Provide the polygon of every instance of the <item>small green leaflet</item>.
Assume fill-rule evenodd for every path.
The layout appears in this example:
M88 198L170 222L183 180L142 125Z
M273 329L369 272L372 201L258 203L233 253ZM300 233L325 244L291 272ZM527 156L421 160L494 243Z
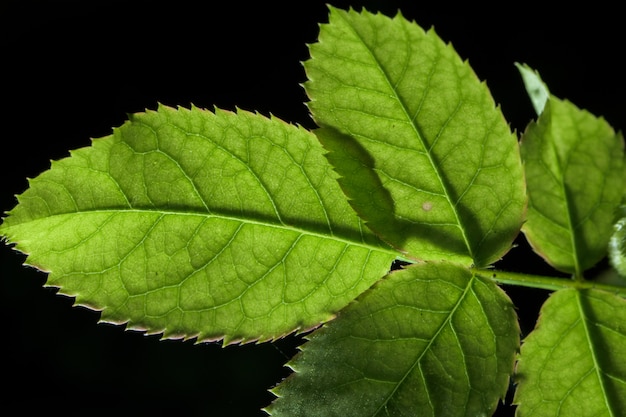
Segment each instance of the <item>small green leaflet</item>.
M552 294L542 308L537 327L524 341L516 371L517 387L514 402L519 405L517 411L520 416L537 417L574 417L599 416L614 417L626 415L626 317L626 301L621 297L599 290L580 291L572 289L558 291Z
M394 272L339 313L338 317L313 333L298 355L288 364L295 372L272 391L279 397L267 410L272 416L369 417L395 416L440 417L491 415L506 392L519 342L519 330L513 305L503 291L493 283L474 276L472 271L449 263L422 263Z
M340 182L353 207L374 231L408 257L423 260L448 260L468 266L484 267L498 260L508 251L522 224L526 202L525 190L517 138L511 131L485 84L480 82L467 63L462 61L451 46L444 43L433 30L427 32L399 15L392 19L380 14L342 10L330 7L329 23L321 25L319 42L310 45L311 58L304 64L309 81L304 84L314 119L322 129L316 133L329 152L329 159L341 176Z
M396 255L364 227L347 202L314 134L272 118L241 111L236 113L160 106L158 110L134 115L109 137L94 140L91 147L73 151L70 157L53 163L51 169L33 180L0 228L0 233L29 256L26 262L50 273L47 285L60 288L61 293L76 297L76 303L102 311L102 322L127 323L128 328L163 334L167 338L223 339L227 342L272 339L297 330L305 330L327 320L386 273Z
M531 69L528 65L516 63L516 65L525 85L529 97L537 115L541 114L550 95L549 91L547 87L540 77L538 72Z
M618 208L624 194L624 144L622 135L614 131L606 121L578 108L569 101L550 97L536 123L530 123L521 140L521 148L525 169L529 199L528 219L522 229L533 248L555 268L581 277L584 271L597 263L607 254L607 245L612 232Z

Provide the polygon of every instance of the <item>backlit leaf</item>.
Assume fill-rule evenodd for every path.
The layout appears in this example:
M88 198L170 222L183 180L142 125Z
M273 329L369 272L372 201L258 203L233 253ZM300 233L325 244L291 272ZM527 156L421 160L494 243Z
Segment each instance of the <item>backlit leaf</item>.
M614 417L626 415L626 301L622 298L604 291L592 290L581 291L570 289L554 292L542 308L537 327L523 342L516 372L518 385L515 397L519 416L538 417L576 417L599 416Z
M305 88L311 100L309 104L316 122L322 129L315 133L330 152L329 159L341 176L341 185L356 210L373 230L394 247L417 259L449 260L467 265L485 266L497 260L509 249L521 226L526 200L518 143L485 84L480 82L467 63L462 61L451 46L444 43L433 30L426 32L400 15L393 18L364 11L360 13L331 8L329 23L321 26L319 42L310 45L311 60L304 62L308 79Z
M541 114L550 95L548 88L540 77L538 72L526 65L517 63L516 66L518 69L525 85L527 92L535 110L538 115Z
M593 266L607 254L607 245L613 229L616 213L624 192L624 147L622 135L615 132L606 121L578 108L570 102L551 97L536 123L531 123L522 137L521 150L525 166L529 199L528 221L524 225L523 230L533 248L555 268L582 276L583 271Z
M415 264L405 270L394 272L339 313L338 317L313 333L298 355L288 364L295 372L272 391L279 397L267 410L274 416L372 417L377 416L490 416L507 390L519 341L519 330L511 300L493 283L474 276L471 271L448 263Z
M72 152L71 157L53 163L51 169L33 180L0 228L0 233L29 256L27 262L50 273L47 285L60 288L61 293L76 297L76 302L102 311L103 322L128 323L128 327L175 338L224 339L228 342L275 338L298 329L307 329L326 320L388 271L395 253L384 246L361 223L346 201L314 135L278 120L250 113L161 108L137 115L108 137L94 140L92 146Z

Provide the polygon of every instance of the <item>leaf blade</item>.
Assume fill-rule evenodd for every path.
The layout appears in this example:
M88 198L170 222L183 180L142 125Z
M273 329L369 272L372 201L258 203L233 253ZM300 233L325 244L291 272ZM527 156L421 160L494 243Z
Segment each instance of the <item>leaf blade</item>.
M309 104L315 120L324 129L315 133L330 152L329 159L342 177L339 181L356 210L373 230L393 246L417 259L445 259L469 265L485 266L500 258L510 247L521 226L525 201L525 191L517 141L493 101L485 85L479 82L467 63L462 62L451 47L443 43L432 30L427 32L398 15L393 19L365 12L359 13L331 8L329 25L322 25L318 42L310 46L311 59L304 63L309 80L304 85L311 100ZM389 196L384 205L394 208L390 214L375 205L361 192L365 189L375 190L381 184ZM344 168L345 160L353 159L374 173L375 181L367 182L366 168L356 172ZM346 147L359 150L347 154Z
M622 134L614 132L605 120L578 108L569 101L551 97L536 123L531 123L522 137L521 149L525 167L529 200L528 219L522 229L533 248L550 264L561 271L574 273L579 276L605 256L617 209L621 201L624 188L624 146Z
M224 339L225 343L275 338L297 330L307 329L331 318L336 311L386 273L394 257L392 252L362 225L343 196L314 136L302 129L252 113L177 109L160 106L158 111L132 115L131 120L108 137L94 140L92 147L73 151L71 157L54 163L50 170L36 178L0 227L0 233L30 255L27 262L50 272L47 285L61 287L61 292L76 297L76 303L103 311L100 319L172 338Z
M489 415L506 392L519 339L519 330L512 304L503 292L491 282L474 277L470 271L450 264L417 264L400 272L394 272L342 311L337 318L314 332L299 354L288 364L295 372L272 391L279 397L267 410L272 416L295 415L346 416L441 416Z
M518 385L514 400L520 415L537 416L585 416L589 415L608 416L623 415L626 411L626 333L623 324L626 319L626 301L622 298L604 291L567 289L554 292L543 306L537 327L522 344L516 374Z

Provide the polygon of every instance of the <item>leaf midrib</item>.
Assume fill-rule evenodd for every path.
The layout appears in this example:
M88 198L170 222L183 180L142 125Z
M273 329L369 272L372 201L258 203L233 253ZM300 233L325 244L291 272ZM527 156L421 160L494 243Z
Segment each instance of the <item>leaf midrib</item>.
M299 227L282 223L277 223L228 214L219 214L214 211L210 213L202 212L184 211L164 210L162 209L112 208L110 209L105 209L83 210L79 211L54 214L34 219L14 225L9 225L5 223L0 226L0 234L7 234L9 229L23 225L27 223L43 221L57 217L68 216L72 216L84 214L101 214L110 213L111 215L130 214L149 214L157 216L160 219L166 216L186 216L218 219L237 222L250 225L255 225L318 238L358 247L373 251L391 254L397 257L402 256L399 252L390 247L378 246L373 244L369 244L360 240L353 240L346 236L333 232L325 233L309 230ZM359 227L359 232L363 229Z
M379 408L375 412L372 416L377 416L382 409L388 404L391 398L397 391L407 378L412 374L414 369L420 364L425 354L430 351L431 347L444 329L448 327L448 324L452 329L451 321L458 308L463 302L470 291L476 276L472 275L458 300L450 311L446 319L442 321L442 322L438 329L434 332L433 336L415 360L413 364L400 380L396 384L394 388L384 400ZM436 408L431 404L431 406L434 412ZM424 382L425 388L428 392L426 383ZM429 401L430 403L430 395L428 395ZM422 372L419 373L423 376Z
M365 41L350 23L343 16L343 14L339 14L349 28L358 39L369 54L388 85L393 95L399 104L406 119L414 132L416 137L421 143L432 169L435 173L441 187L455 217L457 227L459 228L469 255L472 260L475 256L459 214L456 203L451 200L451 194L446 183L443 179L442 173L432 157L432 147L428 147L418 127L414 122L415 118L409 116L408 108L406 104L398 94L397 90L391 80L391 79ZM433 64L431 74L435 72L436 65ZM422 98L426 95L423 93ZM427 84L430 88L430 83Z
M574 266L575 279L582 280L582 273L578 251L578 242L576 230L574 223L572 209L575 204L567 189L565 177L565 168L568 164L568 161L562 161L556 142L552 139L549 143L555 156L559 178L557 180L563 194L565 206L565 216L567 220L567 225L570 237L570 241Z
M614 416L613 408L609 402L609 397L607 394L607 389L603 371L596 354L596 348L589 328L588 317L586 313L586 309L582 301L582 291L576 291L576 301L585 334L585 340L587 341L589 350L591 355L596 375L604 396L606 407L611 416Z

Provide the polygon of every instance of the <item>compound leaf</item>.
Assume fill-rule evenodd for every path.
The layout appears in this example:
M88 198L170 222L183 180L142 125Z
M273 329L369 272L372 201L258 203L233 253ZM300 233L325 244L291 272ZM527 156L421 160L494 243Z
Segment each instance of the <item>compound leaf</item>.
M309 81L303 84L310 98L309 106L316 122L322 129L315 132L329 152L329 159L341 176L342 188L359 214L376 233L393 246L415 259L448 260L467 265L485 266L497 260L508 251L522 224L526 198L517 138L511 131L485 84L480 82L467 63L462 61L451 46L444 43L433 30L426 32L399 14L394 18L367 12L346 11L331 7L329 23L321 26L319 42L310 45L310 59L304 63Z
M519 341L519 330L512 302L495 283L474 276L472 271L449 263L425 263L392 273L339 313L337 318L314 332L289 365L295 372L272 391L279 397L266 409L272 416L356 416L464 416L491 415L507 390Z
M568 289L554 292L542 308L536 329L523 341L516 373L518 385L514 401L519 406L517 411L520 416L545 417L621 416L626 414L626 300L616 295L598 290L583 290Z
M536 123L531 123L522 136L521 149L525 166L529 199L528 219L522 230L535 251L556 269L582 276L583 272L607 255L607 246L612 233L618 208L624 194L624 145L622 135L614 131L605 120L578 108L570 102L551 96Z
M346 200L314 134L276 119L241 111L236 113L160 106L158 110L134 115L109 137L94 140L91 147L74 151L69 158L53 162L50 170L35 178L0 228L0 233L29 256L26 262L50 273L47 285L60 288L61 293L75 297L77 303L102 311L101 319L173 338L222 339L226 342L270 339L322 323L387 272L394 256L360 221Z

